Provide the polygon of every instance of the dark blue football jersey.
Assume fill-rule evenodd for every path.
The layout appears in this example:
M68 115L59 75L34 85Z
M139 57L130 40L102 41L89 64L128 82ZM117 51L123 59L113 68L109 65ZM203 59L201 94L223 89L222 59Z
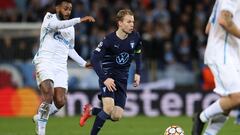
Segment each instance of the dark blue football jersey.
M126 39L121 39L117 37L116 32L113 32L108 35L99 43L97 48L94 51L91 58L91 62L93 66L93 67L100 79L100 80L104 81L105 80L109 77L119 81L122 82L126 83L128 78L128 73L130 65L132 60L135 59L136 65L136 73L140 74L140 56L142 43L141 40L139 33L135 32L131 32Z

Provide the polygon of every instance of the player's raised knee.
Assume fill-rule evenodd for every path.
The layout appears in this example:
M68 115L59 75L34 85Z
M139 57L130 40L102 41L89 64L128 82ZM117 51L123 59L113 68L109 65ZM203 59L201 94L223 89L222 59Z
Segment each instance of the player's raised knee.
M111 114L111 119L115 121L118 121L122 118L124 110L120 107L119 106L115 106Z
M114 121L119 121L122 117L122 115L120 114L113 114L115 115L111 115L111 119Z
M237 93L230 95L231 99L238 105L240 105L240 93Z
M113 106L109 105L107 105L103 107L104 112L108 113L106 114L111 114L113 110Z

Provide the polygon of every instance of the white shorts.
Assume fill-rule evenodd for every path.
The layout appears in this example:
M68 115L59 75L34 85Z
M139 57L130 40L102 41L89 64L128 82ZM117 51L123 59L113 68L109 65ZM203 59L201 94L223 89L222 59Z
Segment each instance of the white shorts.
M41 82L48 79L52 80L54 84L54 88L59 87L65 88L67 91L68 87L68 76L67 67L65 66L61 66L56 64L44 62L45 63L39 63L35 65L36 69L36 78L38 86L39 86Z
M216 65L212 64L214 65L208 65L212 72L215 80L215 87L214 92L218 93L219 95L224 96L228 95L232 93L240 92L240 65Z

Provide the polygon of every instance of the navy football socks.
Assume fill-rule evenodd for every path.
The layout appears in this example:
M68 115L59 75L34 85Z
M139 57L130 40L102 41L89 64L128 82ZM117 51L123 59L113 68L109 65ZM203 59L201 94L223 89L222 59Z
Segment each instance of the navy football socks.
M100 108L96 108L95 106L92 110L92 115L96 115L95 116L100 112L103 110ZM106 118L110 120L113 122L117 121L115 120L114 120L110 117Z
M93 107L92 111L92 115L99 115L97 114L103 110L100 108Z
M98 113L94 123L93 126L92 130L91 131L91 135L97 135L99 131L100 131L106 120L107 119L109 119L110 115L109 116L106 112L102 111Z

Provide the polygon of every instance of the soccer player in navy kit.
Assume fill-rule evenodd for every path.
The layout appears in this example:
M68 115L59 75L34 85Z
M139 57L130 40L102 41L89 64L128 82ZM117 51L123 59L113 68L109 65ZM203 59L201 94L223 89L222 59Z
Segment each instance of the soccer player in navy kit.
M99 77L99 84L101 92L101 98L103 106L101 110L101 108L92 107L91 105L85 105L83 114L80 120L80 126L84 126L87 119L93 115L97 115L91 131L91 135L97 135L101 128L104 124L106 119L110 119L113 121L117 121L121 118L123 114L127 96L126 94L127 86L128 73L131 62L134 58L136 65L136 72L134 76L134 86L137 87L140 82L141 54L141 44L142 44L139 33L134 31L134 17L132 11L127 9L123 9L125 10L121 10L117 13L116 20L118 27L117 31L109 34L100 42L98 46L94 51L91 58L91 62L95 71Z

